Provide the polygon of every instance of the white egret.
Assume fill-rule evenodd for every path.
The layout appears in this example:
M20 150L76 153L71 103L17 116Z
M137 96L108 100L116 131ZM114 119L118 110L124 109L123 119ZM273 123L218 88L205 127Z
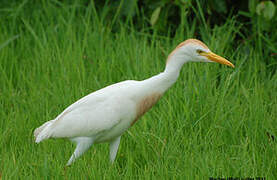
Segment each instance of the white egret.
M53 120L48 121L36 129L34 133L36 144L48 138L67 138L76 143L76 149L66 165L69 165L86 151L93 144L106 142L110 142L110 159L112 163L115 159L120 142L121 135L130 127L146 112L156 103L165 92L170 87L176 82L183 64L189 62L216 62L230 66L234 68L233 64L227 60L211 52L207 46L202 42L196 39L188 39L177 46L173 52L168 57L166 64L165 70L161 73L150 78L140 81L128 80L111 85L96 91L80 99L68 107L59 115Z

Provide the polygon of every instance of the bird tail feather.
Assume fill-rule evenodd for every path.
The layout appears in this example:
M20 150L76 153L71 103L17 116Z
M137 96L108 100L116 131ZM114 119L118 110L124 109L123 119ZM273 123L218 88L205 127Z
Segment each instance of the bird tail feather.
M51 135L49 131L50 129L50 127L54 121L55 120L52 120L48 121L39 127L35 129L34 134L35 138L35 142L38 143L46 139L50 138Z

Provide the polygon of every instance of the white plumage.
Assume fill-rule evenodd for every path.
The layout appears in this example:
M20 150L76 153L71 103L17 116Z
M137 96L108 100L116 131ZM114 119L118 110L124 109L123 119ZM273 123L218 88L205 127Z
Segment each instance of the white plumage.
M35 130L34 135L37 143L49 138L67 138L76 143L76 149L66 165L69 165L89 148L92 144L106 142L110 142L110 161L114 161L120 142L121 135L141 117L146 112L157 102L162 95L177 79L181 68L183 64L189 61L213 62L214 61L234 67L234 65L225 59L211 52L205 44L198 40L194 39L189 39L178 45L174 51L169 55L164 72L145 80L141 81L128 80L111 85L85 96L68 107L59 115L53 120L47 122Z

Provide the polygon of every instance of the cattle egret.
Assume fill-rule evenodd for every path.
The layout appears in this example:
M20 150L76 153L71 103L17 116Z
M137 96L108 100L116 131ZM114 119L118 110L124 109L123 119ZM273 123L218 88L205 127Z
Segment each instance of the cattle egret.
M67 138L76 143L76 148L69 160L67 166L72 163L94 144L106 142L110 142L110 162L114 161L119 147L121 135L130 127L156 103L165 92L170 87L176 82L183 64L189 62L217 62L234 68L233 64L224 58L217 55L210 51L208 47L202 42L196 39L188 39L178 45L168 57L167 60L165 70L159 74L147 79L140 81L128 80L111 85L96 91L80 99L68 107L59 115L53 120L48 121L39 127L34 131L35 141L37 143L49 138Z

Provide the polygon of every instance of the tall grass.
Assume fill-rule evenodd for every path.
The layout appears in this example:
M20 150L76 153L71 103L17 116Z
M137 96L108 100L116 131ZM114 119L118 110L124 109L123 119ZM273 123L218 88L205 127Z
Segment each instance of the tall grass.
M44 122L54 118L66 107L85 95L110 84L129 79L142 80L163 71L167 55L180 42L187 38L193 37L197 28L184 23L183 31L178 31L174 38L158 36L154 31L152 35L143 30L139 32L133 29L131 25L121 23L116 33L111 30L113 25L105 21L105 14L109 8L97 12L91 3L88 7L81 7L77 4L65 5L57 1L45 2L30 12L24 11L25 1L20 5L6 10L10 12L9 20L0 21L0 85L0 130L0 179L91 179L207 179L211 177L264 177L271 179L277 178L277 144L273 137L277 136L276 122L277 118L277 75L265 73L266 65L262 59L261 51L250 40L239 44L235 38L239 36L241 26L232 19L227 20L225 25L207 30L206 25L199 28L200 36L213 51L226 57L236 65L235 70L218 64L197 63L185 64L179 79L152 110L123 135L116 161L113 165L109 164L108 157L109 150L107 144L99 144L94 146L70 167L64 166L74 149L74 145L64 139L48 140L38 145L34 143L33 130Z

